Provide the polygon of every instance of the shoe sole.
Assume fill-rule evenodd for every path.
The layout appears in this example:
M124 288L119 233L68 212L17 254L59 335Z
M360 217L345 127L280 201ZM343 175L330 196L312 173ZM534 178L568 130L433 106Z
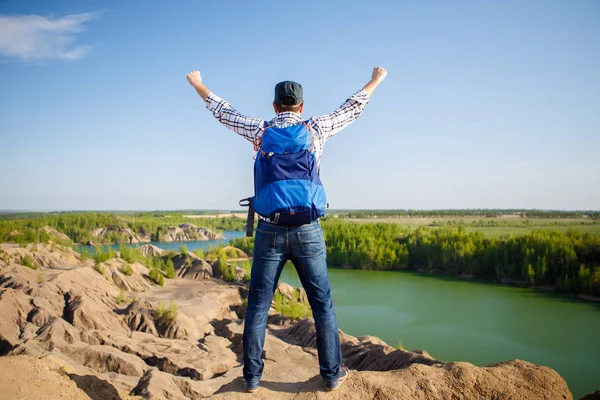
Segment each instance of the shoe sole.
M249 393L255 393L259 390L257 389L246 389L246 392Z

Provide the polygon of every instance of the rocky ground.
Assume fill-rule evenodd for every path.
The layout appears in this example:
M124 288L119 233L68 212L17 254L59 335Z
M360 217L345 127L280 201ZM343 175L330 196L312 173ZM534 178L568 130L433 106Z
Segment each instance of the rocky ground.
M241 345L245 296L248 290L241 284L223 282L213 276L213 266L205 260L193 260L196 270L187 262L176 263L178 278L167 281L164 287L155 286L147 277L148 269L142 264L132 263L133 274L129 276L121 272L123 261L118 258L104 263L101 274L90 259L83 263L77 253L67 248L57 249L48 244L25 248L2 243L0 260L0 399L197 399L207 397L218 399L256 398L269 399L573 399L565 382L553 369L518 360L478 368L468 363L449 363L433 359L426 352L398 350L371 336L357 338L341 333L344 359L353 372L339 391L328 393L323 391L318 372L313 321L309 319L291 324L287 318L272 313L264 351L265 369L260 390L255 394L241 393ZM22 265L25 259L33 259L39 269L35 270ZM295 292L284 286L281 294Z

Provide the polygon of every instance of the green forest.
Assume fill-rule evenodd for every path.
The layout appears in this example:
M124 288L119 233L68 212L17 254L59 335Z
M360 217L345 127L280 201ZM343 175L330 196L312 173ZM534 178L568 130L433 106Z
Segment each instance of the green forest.
M125 232L121 233L117 228L128 229L139 235L150 235L151 240L159 241L162 234L166 233L169 227L177 226L184 223L200 226L218 232L222 231L241 230L245 227L245 221L237 217L205 218L186 218L184 213L162 213L158 212L148 213L130 213L122 214L95 212L87 212L83 213L15 214L0 216L0 242L16 242L20 243L41 242L48 242L47 234L39 229L44 226L49 226L65 234L75 243L86 243L92 240L97 243L129 243L130 236ZM98 228L109 228L110 233L101 237L94 237L91 231Z
M510 215L518 215L524 218L546 218L550 219L569 218L583 218L600 219L600 211L594 210L578 210L574 211L554 210L518 209L459 209L425 210L398 209L396 210L332 210L328 212L331 214L337 214L344 217L351 218L371 218L394 217L479 217L492 218Z
M407 269L423 271L447 272L460 275L479 277L500 282L519 282L542 286L551 286L561 291L600 296L600 235L582 233L575 229L552 230L552 226L544 226L522 235L493 237L478 231L469 231L469 224L444 223L440 225L408 227L393 223L361 223L327 217L322 222L327 249L328 263L335 266L360 269L398 270ZM93 239L97 243L125 243L129 238L116 229L103 238L93 237L91 231L98 228L108 227L128 229L139 234L149 234L154 241L170 227L188 223L214 230L243 230L246 222L240 217L189 218L183 213L171 212L119 213L88 212L84 213L22 214L0 215L0 242L35 243L50 241L50 235L39 228L49 226L67 235L70 241L53 240L59 244L85 243ZM251 255L253 243L251 238L236 239L232 244ZM487 226L484 219L470 226ZM564 218L572 218L571 212L565 212ZM557 220L557 227L561 224L559 216L551 216ZM160 265L158 269L166 270L171 268Z
M463 227L420 227L412 229L389 223L364 224L332 220L322 222L327 251L328 264L343 267L356 269L441 271L464 275L470 275L500 282L513 281L527 282L531 284L553 286L560 291L586 294L596 296L600 295L600 236L580 233L574 229L565 232L537 230L525 235L497 239L487 237L480 232L467 233ZM253 244L251 238L236 239L232 244L251 254Z

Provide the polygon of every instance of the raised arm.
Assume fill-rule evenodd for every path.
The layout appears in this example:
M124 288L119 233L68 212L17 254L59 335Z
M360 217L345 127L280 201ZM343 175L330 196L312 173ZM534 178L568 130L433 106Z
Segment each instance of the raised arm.
M368 93L369 97L373 94L375 90L382 81L386 78L387 74L387 70L382 67L375 67L372 72L372 76L370 81L365 85L363 89Z
M192 71L187 76L187 80L205 102L207 107L212 113L216 119L226 127L232 130L251 142L253 142L256 136L264 128L264 119L248 117L241 114L236 110L227 102L214 94L203 84L199 71Z
M378 85L385 79L387 72L383 67L375 67L373 70L371 80L359 91L346 100L338 109L328 114L313 118L314 121L317 125L322 136L325 141L341 130L349 125L360 116Z
M196 70L191 72L187 75L187 79L189 83L197 92L204 101L206 101L209 94L210 94L210 90L202 83L202 79L199 71Z

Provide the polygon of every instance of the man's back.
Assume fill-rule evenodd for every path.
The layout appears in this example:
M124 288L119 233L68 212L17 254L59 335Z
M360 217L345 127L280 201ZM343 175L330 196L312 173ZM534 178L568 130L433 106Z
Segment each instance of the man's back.
M315 322L317 347L321 374L327 390L335 390L341 385L349 373L343 364L337 323L332 300L326 261L326 248L322 231L318 218L322 214L318 213L306 221L299 222L295 219L262 219L258 225L254 242L253 260L247 310L244 325L243 341L244 353L244 387L249 392L257 391L264 367L262 359L268 312L284 265L291 259L295 266L310 303ZM280 82L275 88L275 99L272 105L277 116L269 121L258 118L247 117L241 114L228 103L214 94L203 84L198 70L188 74L188 80L205 102L206 106L221 123L253 143L257 152L257 164L265 160L272 163L268 158L271 152L261 152L262 140L270 128L290 128L306 122L306 129L311 131L312 141L311 146L300 150L310 152L316 164L317 175L324 145L327 140L358 118L364 109L376 87L385 79L387 72L379 66L373 70L371 81L334 111L325 115L304 120L301 115L304 106L302 87L295 82L288 81ZM272 203L280 197L294 197L286 191L286 186L276 183L292 175L299 175L296 170L307 167L290 161L294 157L288 157L281 176L276 176L267 168L271 176L268 183L279 185L281 190L264 193L264 201ZM313 194L308 190L299 200L307 204ZM286 148L280 151L285 158Z

